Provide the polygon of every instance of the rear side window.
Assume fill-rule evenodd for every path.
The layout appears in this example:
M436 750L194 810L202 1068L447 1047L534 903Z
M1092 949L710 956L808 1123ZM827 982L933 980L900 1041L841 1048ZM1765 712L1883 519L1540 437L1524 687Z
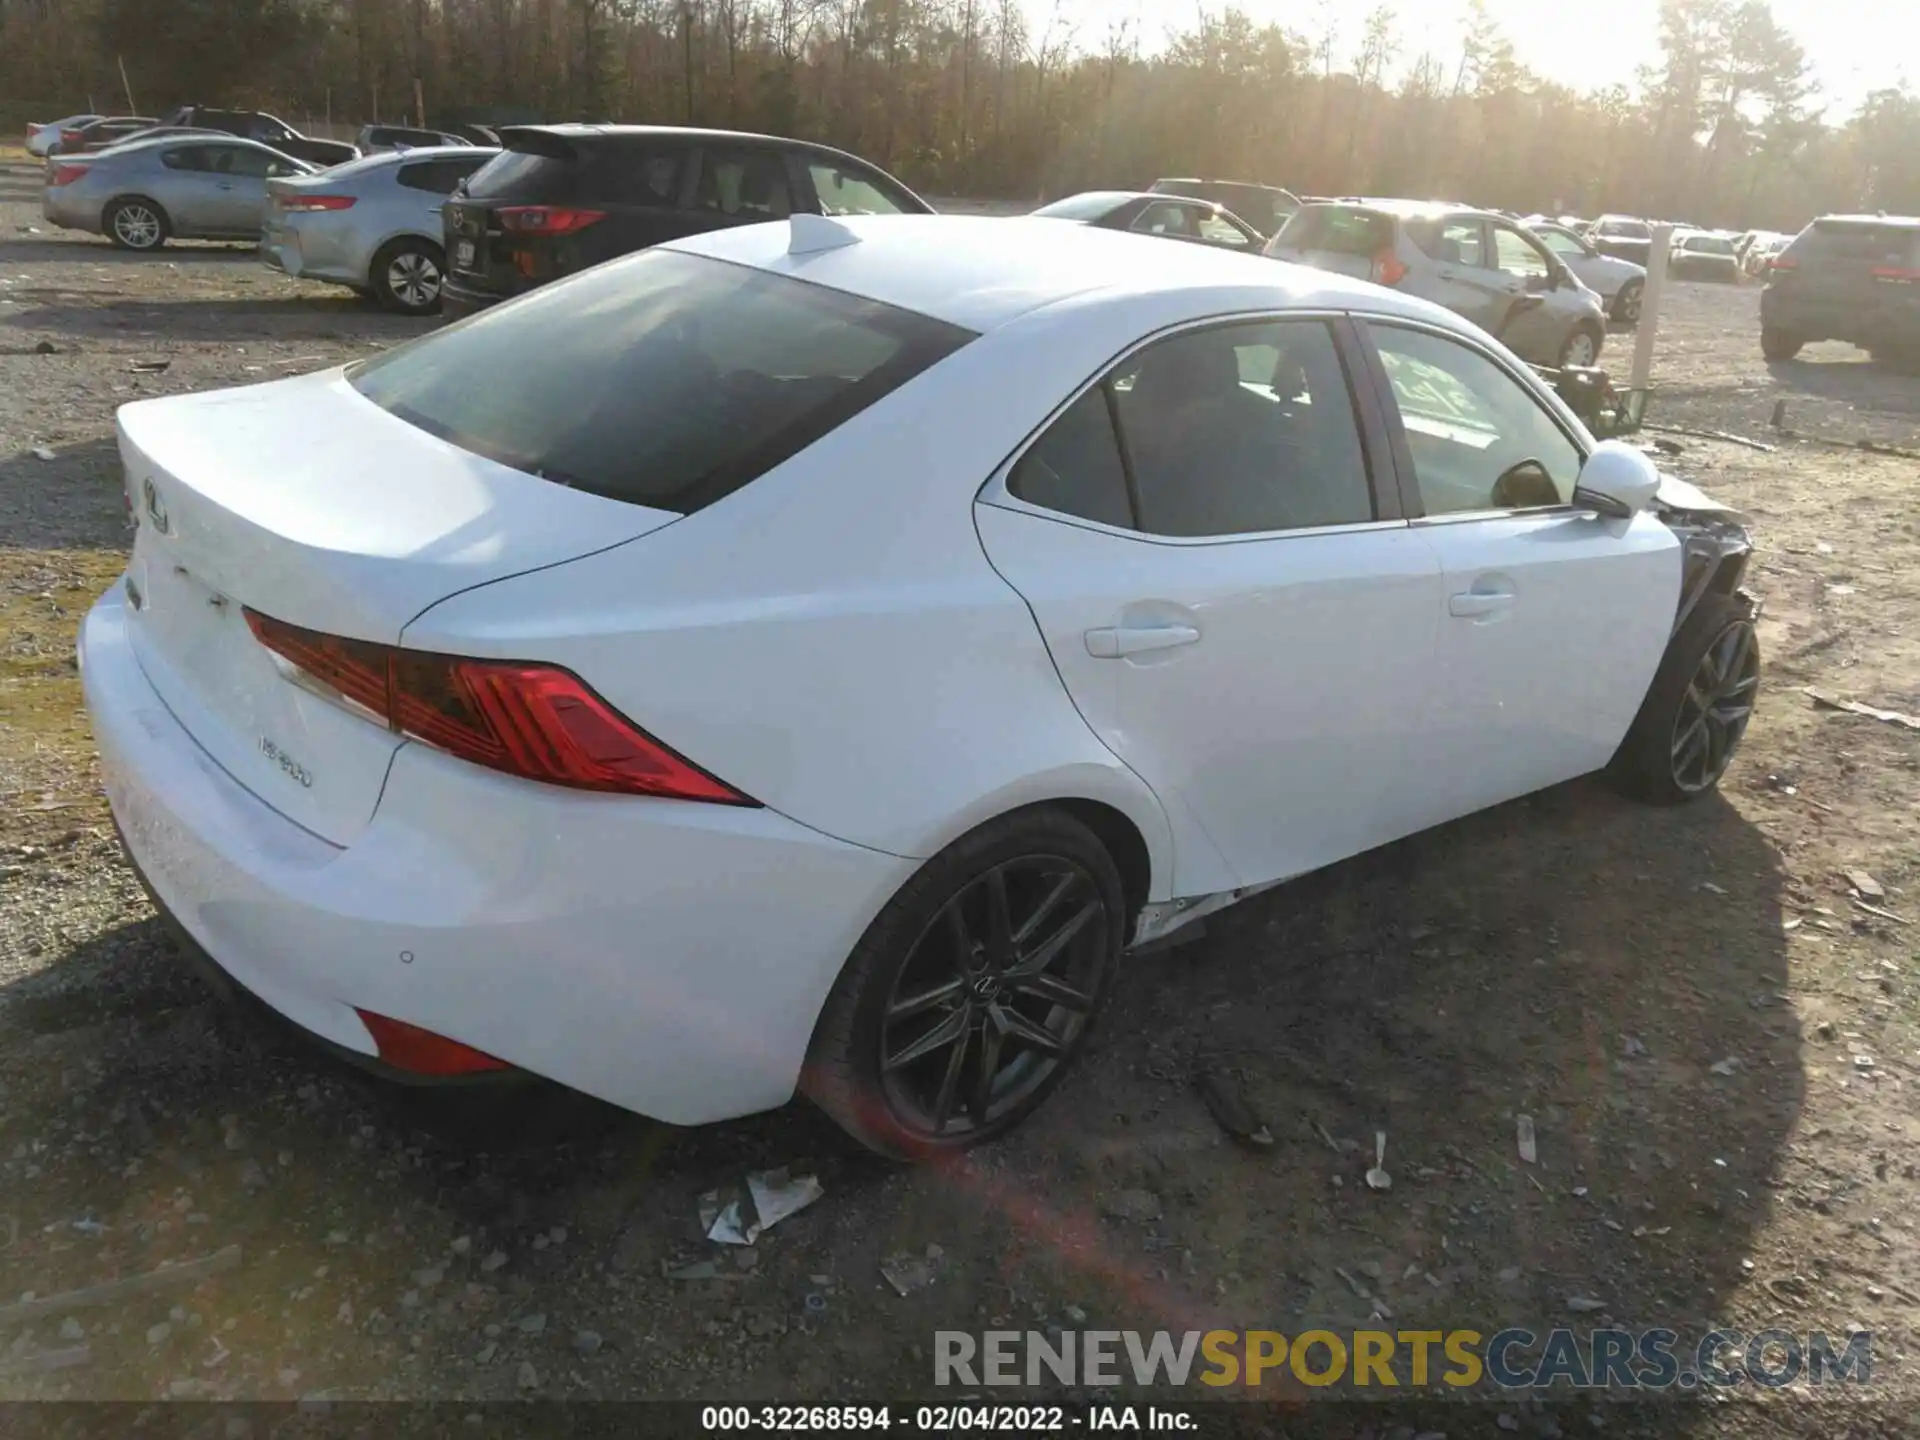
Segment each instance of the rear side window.
M443 195L449 194L460 181L473 173L481 162L479 157L418 162L401 166L396 177L397 183L404 187L429 193Z
M1122 528L1133 527L1125 470L1108 409L1108 385L1104 382L1085 393L1027 450L1008 475L1007 490L1014 496L1058 513Z
M1389 216L1373 211L1336 206L1309 206L1295 213L1273 243L1279 246L1357 256L1370 257L1394 244L1394 224Z
M582 182L582 196L606 202L645 208L671 208L679 199L687 153L683 148L654 145L615 144L594 153Z
M780 275L669 250L650 250L616 261L365 361L349 374L354 388L379 407L459 447L549 480L619 500L686 514L705 507L785 461L973 338L972 333L932 318Z
M1920 228L1857 222L1819 220L1793 242L1790 249L1796 258L1862 263L1872 265L1899 265L1920 264Z
M767 150L707 148L703 153L699 178L694 197L694 208L741 219L762 220L785 218L793 212L784 159L780 152Z
M889 214L916 213L907 204L905 198L878 177L830 161L810 158L806 163L822 214L833 216L856 214Z
M508 199L524 203L557 203L575 198L575 184L579 171L579 161L517 151L503 151L474 173L467 186L467 196L480 200Z

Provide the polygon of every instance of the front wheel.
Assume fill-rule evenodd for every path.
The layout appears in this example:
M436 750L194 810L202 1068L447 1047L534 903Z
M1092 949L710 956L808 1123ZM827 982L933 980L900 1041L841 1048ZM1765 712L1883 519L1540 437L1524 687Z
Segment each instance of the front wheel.
M170 229L167 215L160 205L143 197L129 197L114 201L103 217L108 238L116 247L138 252L157 250L165 244Z
M1601 345L1600 336L1584 322L1572 330L1564 341L1559 354L1558 367L1564 369L1571 367L1588 367L1593 365L1599 356Z
M1611 318L1617 323L1629 326L1637 324L1640 319L1644 282L1638 279L1627 281L1615 296L1611 309Z
M1006 1132L1036 1110L1078 1056L1103 998L1125 937L1125 895L1115 863L1094 833L1066 812L1042 806L991 821L930 859L871 923L835 985L817 1023L802 1084L805 1093L864 1146L897 1159L925 1159L971 1147Z
M433 313L440 308L445 256L439 246L417 238L404 238L389 243L376 254L369 268L369 287L375 299L384 307L398 313L417 316Z
M1626 792L1655 804L1676 804L1712 791L1726 771L1750 721L1759 685L1760 657L1755 627L1756 609L1750 596L1708 592L1672 639L1641 708L1611 764L1610 775Z

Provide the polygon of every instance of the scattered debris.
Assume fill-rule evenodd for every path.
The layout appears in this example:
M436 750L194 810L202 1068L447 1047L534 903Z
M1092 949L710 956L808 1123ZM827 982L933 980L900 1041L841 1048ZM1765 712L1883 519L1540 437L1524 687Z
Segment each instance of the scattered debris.
M762 1233L821 1198L826 1192L815 1175L793 1176L784 1168L750 1173L746 1178L744 1197L737 1193L723 1203L721 1190L709 1191L700 1197L699 1205L701 1226L708 1239L724 1244L752 1245Z
M41 339L34 345L34 353L40 355L49 355L57 353L57 348L51 340Z
M1777 449L1775 445L1747 438L1727 431L1652 424L1643 422L1641 429L1651 432L1720 441L1738 445L1764 453L1773 453Z
M929 1244L922 1256L905 1251L895 1252L882 1260L880 1267L881 1275L902 1299L933 1284L937 1276L937 1266L945 1254L937 1244Z
M1105 1198L1101 1204L1101 1211L1111 1218L1125 1222L1148 1224L1159 1221L1164 1213L1162 1201L1158 1194L1146 1189L1130 1188Z
M1644 1057L1649 1053L1647 1047L1639 1037L1631 1034L1622 1034L1620 1038L1622 1055L1629 1058Z
M33 1374L73 1368L88 1364L91 1358L90 1345L82 1344L67 1348L41 1351L0 1359L0 1377Z
M713 1260L708 1259L673 1268L664 1268L665 1278L676 1281L689 1282L716 1280L723 1278L718 1266Z
M1384 1191L1390 1189L1392 1184L1391 1176L1384 1170L1384 1154L1386 1142L1386 1132L1376 1130L1375 1141L1375 1165L1365 1172L1364 1179L1368 1187L1377 1191Z
M603 1348L604 1341L599 1332L589 1329L582 1329L575 1332L573 1339L573 1349L584 1358L591 1358Z
M1567 1308L1576 1313L1594 1313L1605 1309L1605 1302L1599 1299L1582 1295L1569 1296L1566 1303Z
M524 1391L533 1391L540 1387L540 1376L531 1361L521 1361L516 1374L516 1387Z
M147 374L154 374L163 373L170 368L171 363L169 359L133 361L128 368L132 373Z
M1815 687L1803 687L1803 692L1811 698L1817 707L1850 713L1915 730L1920 730L1920 717L1902 712L1871 706L1857 701L1840 699Z
M1516 1137L1518 1153L1523 1162L1530 1164L1537 1164L1537 1141L1534 1121L1530 1115L1521 1114L1516 1116Z
M1736 1073L1740 1065L1738 1057L1730 1056L1711 1064L1708 1068L1711 1074L1730 1077Z
M1243 1092L1220 1071L1204 1070L1196 1077L1196 1085L1209 1112L1223 1131L1237 1141L1256 1149L1266 1150L1273 1147L1274 1139L1268 1126L1259 1119L1245 1099Z
M49 463L57 458L54 450L46 446L34 446L31 452L37 460Z
M482 1273L493 1273L508 1264L508 1257L503 1251L495 1250L482 1259L479 1268Z
M1880 900L1885 898L1885 889L1872 874L1863 870L1850 870L1843 873L1847 881L1860 896L1869 900Z
M206 1278L238 1267L242 1258L242 1246L234 1244L200 1258L102 1284L0 1306L0 1329L20 1325L46 1316L61 1315L76 1310L114 1304L133 1296L176 1287L189 1287Z
M1857 897L1852 902L1857 908L1870 915L1902 925L1911 925L1912 921L1891 911L1869 903Z

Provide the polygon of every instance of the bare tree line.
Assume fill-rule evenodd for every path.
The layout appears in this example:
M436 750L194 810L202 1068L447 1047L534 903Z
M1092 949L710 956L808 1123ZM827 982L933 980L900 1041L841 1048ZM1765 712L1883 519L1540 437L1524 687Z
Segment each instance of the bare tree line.
M1324 0L1306 34L1257 23L1237 8L1201 9L1193 23L1150 51L1127 20L1090 34L1059 19L1033 20L1016 0L29 0L0 0L1 106L69 112L87 99L112 110L125 105L122 77L145 112L183 101L257 105L288 117L413 119L418 95L429 122L482 117L689 123L807 136L863 153L930 193L1036 198L1184 173L1272 181L1302 192L1440 196L1517 209L1626 210L1710 224L1792 226L1828 209L1920 210L1920 98L1905 89L1878 92L1844 122L1827 120L1803 48L1778 25L1766 0L1662 0L1659 60L1632 85L1576 91L1528 72L1478 0L1449 50L1403 53L1404 24L1391 2L1364 13Z

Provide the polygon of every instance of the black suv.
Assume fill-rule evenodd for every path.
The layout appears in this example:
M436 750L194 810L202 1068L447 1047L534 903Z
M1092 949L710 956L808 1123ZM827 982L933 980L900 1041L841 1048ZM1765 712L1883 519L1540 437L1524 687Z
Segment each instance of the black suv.
M1259 231L1264 239L1276 234L1302 205L1301 199L1283 188L1249 182L1175 178L1164 178L1155 181L1151 188L1152 193L1180 196L1211 201L1222 206Z
M356 146L347 143L304 136L283 121L264 112L219 109L196 105L177 106L161 123L168 126L212 130L235 135L265 144L286 155L325 167L358 158L360 151Z
M1769 361L1791 360L1806 342L1831 339L1869 350L1875 359L1908 367L1920 365L1920 217L1822 216L1769 261L1761 304L1761 347Z
M503 151L454 192L442 210L448 270L442 293L442 312L453 319L613 257L680 237L736 225L782 219L797 211L830 215L933 213L930 206L897 180L871 164L826 146L759 135L668 127L567 124L499 128Z

